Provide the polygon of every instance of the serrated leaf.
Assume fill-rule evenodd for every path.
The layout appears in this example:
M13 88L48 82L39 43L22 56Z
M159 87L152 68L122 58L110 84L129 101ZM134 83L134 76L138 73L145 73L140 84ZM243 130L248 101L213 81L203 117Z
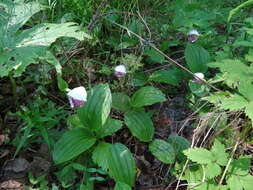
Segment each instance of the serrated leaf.
M167 164L172 164L175 160L175 152L171 144L170 144L163 140L159 139L155 139L149 146L149 149L152 154L158 159L163 162Z
M253 184L253 176L251 175L245 175L247 176L243 176L241 177L242 185L244 188L244 190L252 190Z
M104 142L100 142L96 147L92 153L92 158L93 162L102 168L106 171L107 171L109 166L108 165L108 158L111 145L111 144Z
M1 39L0 46L4 48L0 55L0 77L8 76L11 71L15 77L19 77L25 70L28 65L33 64L39 63L39 60L45 60L47 49L57 38L65 36L68 37L73 37L80 40L85 38L90 38L90 36L73 23L55 24L41 24L29 29L18 32L16 31L19 29L27 22L32 15L45 8L37 2L31 2L27 3L15 1L16 2L8 1L7 1L1 3L5 4L5 9L0 11L5 13L6 19L0 19L0 37ZM66 88L66 83L64 83L59 73L57 77L59 80L59 86L62 88Z
M203 48L194 44L188 43L186 47L185 54L185 56L186 62L190 70L195 73L198 72L205 73L207 70L208 69L207 64L210 60L210 56L208 52Z
M122 125L122 122L119 120L111 119L109 118L103 126L97 131L96 132L97 138L101 138L111 135L121 129Z
M113 93L112 96L112 107L117 110L121 111L125 111L123 112L130 110L131 106L130 104L130 100L129 96L125 95L127 94L121 93Z
M207 167L206 165L205 170L207 178L212 179L215 177L216 177L221 174L221 169L219 165L215 163L209 163L211 164L207 164Z
M151 119L146 112L139 110L134 110L127 112L124 116L125 122L127 126L130 130L133 136L135 136L141 141L147 142L151 141L154 135L154 130L153 123Z
M163 93L159 90L151 86L145 86L147 87L143 87L135 92L131 99L131 105L134 107L141 107L154 104L154 103L166 101L166 99Z
M243 190L243 187L240 181L238 176L232 175L229 179L228 177L227 183L230 189L231 190Z
M211 151L213 154L215 158L216 162L217 163L222 166L226 166L228 161L228 155L225 151L225 146L222 144L216 139L215 139L214 143L211 149Z
M242 97L244 97L249 101L253 101L253 86L252 81L243 81L245 82L241 82L238 87L239 92L244 96Z
M248 173L249 172L251 159L250 156L242 156L237 159L232 161L230 165L228 170L229 172L230 173L234 175L247 175Z
M105 123L110 113L112 100L111 97L111 93L108 85L106 84L102 84L98 85L93 88L92 89L88 95L87 103L82 107L78 110L78 114L79 118L85 127L89 128L91 130L96 131L100 129Z
M37 2L27 2L29 3L17 2L7 1L5 2L5 10L8 14L9 15L7 21L9 22L5 23L7 27L6 29L5 27L6 32L16 33L15 32L21 27L29 20L31 16L40 11L46 8Z
M219 68L222 73L225 74L226 78L225 81L227 84L229 86L233 88L237 87L240 83L244 83L246 81L252 81L251 75L252 77L253 73L252 69L241 61L237 59L224 59L224 60L217 62L213 63L209 63L208 66L212 67L216 67Z
M96 142L96 138L95 138L89 133L84 129L78 128L77 129L71 130L64 133L63 135L55 145L53 153L53 158L56 164L59 164L68 161L82 153L90 148Z
M214 160L213 156L211 152L203 148L191 148L189 149L183 151L183 152L188 158L194 162L196 162L200 164L209 164L213 162Z
M220 102L222 103L218 106L222 109L233 111L235 111L245 108L246 105L248 105L248 101L246 99L239 95L235 94L234 94L227 98L225 98Z
M68 22L69 23L55 24L41 24L37 25L31 29L29 29L25 30L15 38L15 45L18 49L19 47L36 46L48 46L52 44L57 38L62 37L71 37L75 38L79 40L83 40L86 38L91 38L89 35L82 31L81 32L81 27L76 25L76 23Z
M149 78L149 80L156 82L161 82L173 85L178 86L180 82L182 79L182 75L179 71L175 69L170 69L172 70L160 70L153 73Z
M114 188L114 190L132 190L132 188L128 185L124 183L120 182L117 182Z
M111 177L113 177L116 182L121 182L126 184L132 187L135 181L136 169L135 161L131 153L128 148L124 145L119 143L116 143L111 146L109 153L108 161L109 169L109 173Z

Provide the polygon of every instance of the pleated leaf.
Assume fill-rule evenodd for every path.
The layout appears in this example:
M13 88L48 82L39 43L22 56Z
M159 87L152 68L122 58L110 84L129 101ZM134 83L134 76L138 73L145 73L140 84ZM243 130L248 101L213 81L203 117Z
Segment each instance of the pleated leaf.
M128 97L126 94L122 93L113 93L112 96L112 107L117 110L122 111L126 111L130 110L131 107L129 95Z
M210 60L210 56L208 52L203 48L194 44L188 43L186 48L185 53L186 62L190 70L195 73L198 72L205 73L207 70L208 69L207 64Z
M147 113L141 110L134 110L127 112L124 119L127 126L130 130L133 136L137 137L140 141L147 142L151 141L154 135L154 129L153 124L151 119Z
M135 161L131 153L128 148L124 145L119 143L116 143L111 146L109 153L108 161L109 169L109 173L112 178L117 182L121 182L126 184L132 187L135 181L136 170L136 166Z
M128 185L124 183L120 182L117 182L114 188L114 190L132 190L132 188Z
M152 154L158 159L163 162L167 164L172 164L175 160L175 152L171 144L170 144L163 140L159 139L155 139L149 146L149 149Z
M93 145L95 144L96 140L93 136L84 129L80 128L79 128L65 132L58 142L55 145L53 153L53 158L56 164L59 164L68 161L82 153L87 150Z
M154 103L166 101L165 95L159 90L151 86L145 86L147 87L142 87L142 88L135 92L131 99L131 105L134 107L141 107L154 104Z
M122 125L122 122L119 120L109 118L103 126L104 127L102 127L97 131L96 132L97 138L101 138L111 135L121 129Z
M108 158L111 145L111 144L104 142L100 142L96 147L93 152L92 155L93 162L95 163L106 171L108 170Z
M88 95L87 103L82 107L78 110L78 115L81 121L84 125L86 127L94 131L96 131L100 129L105 124L108 117L110 113L112 101L111 93L108 85L106 84L100 84L93 88Z

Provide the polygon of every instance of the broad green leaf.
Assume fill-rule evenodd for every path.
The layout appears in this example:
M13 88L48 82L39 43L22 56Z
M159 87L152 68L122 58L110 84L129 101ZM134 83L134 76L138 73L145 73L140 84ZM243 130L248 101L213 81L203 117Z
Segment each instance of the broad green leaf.
M185 138L181 136L175 135L177 134L173 134L169 136L167 142L172 145L175 151L176 157L181 160L185 157L183 153L181 152L184 150L190 147L190 145L189 141Z
M133 110L126 113L125 114L125 122L127 126L130 130L133 136L135 136L141 141L147 142L151 141L154 135L154 129L153 124L151 119L146 112L139 110Z
M172 69L170 70L160 70L153 73L149 78L149 80L157 82L161 82L173 85L178 86L180 82L182 79L182 74L178 71L180 70Z
M26 23L30 18L32 16L36 13L46 8L37 2L27 2L29 3L20 2L4 1L0 3L4 3L5 10L8 14L9 16L5 19L7 20L6 26L2 25L0 28L3 27L5 27L6 32L9 32L14 33Z
M225 74L226 78L225 81L227 85L233 88L234 88L238 86L238 84L243 83L247 81L252 81L252 80L251 76L253 75L253 71L250 67L245 64L240 60L236 59L225 59L223 60L218 62L210 63L207 65L210 67L219 68L222 73Z
M100 129L105 123L110 113L111 107L112 98L111 97L111 93L108 84L102 84L98 85L93 88L92 89L88 95L87 103L82 107L78 110L78 115L83 125L91 130L95 131Z
M141 72L137 73L139 72L137 72L133 74L133 79L132 77L131 85L136 87L137 86L143 86L147 83L148 79L148 77L145 73Z
M48 60L44 58L47 57L47 49L57 38L62 37L72 37L82 41L85 38L91 38L88 34L81 30L81 28L74 23L52 24L39 24L32 28L21 31L18 31L29 19L32 15L45 8L37 2L31 2L27 3L20 1L2 1L1 4L6 8L1 10L1 15L5 15L4 18L1 16L0 21L0 36L1 40L0 45L0 77L8 76L10 73L17 77L21 76L21 75L25 70L28 65L33 64L37 64L41 60ZM60 66L53 65L58 68L57 75L59 86L62 90L67 87L58 71Z
M127 94L121 93L113 93L112 96L112 107L117 110L122 111L126 111L130 110L131 106L130 104L130 100L129 96L125 95Z
M239 176L233 175L229 178L228 177L227 183L230 189L231 190L243 190L243 187L240 181Z
M122 125L122 122L119 120L111 119L109 118L103 126L97 131L96 132L97 138L103 138L103 137L111 135L121 129Z
M225 92L217 92L219 93L215 93L203 98L202 99L206 100L214 104L216 104L222 109L233 111L236 111L244 108L248 105L248 101L244 98L241 96L237 94L232 94Z
M249 101L253 101L253 86L252 81L243 81L245 82L241 82L238 87L239 92L243 95L243 97L247 99Z
M207 64L210 60L210 57L208 52L203 48L194 44L188 43L186 47L185 54L186 62L190 70L195 73L198 72L205 73L207 70L208 69Z
M100 142L96 147L93 152L92 154L92 158L93 162L102 168L106 171L107 171L109 166L108 165L108 158L111 145L111 144L104 142Z
M117 182L114 188L114 190L132 190L132 188L128 185L124 183L120 182Z
M111 177L113 177L116 182L121 182L126 184L132 187L135 181L136 169L135 161L131 153L128 148L124 145L119 143L116 143L111 146L109 153L108 161L109 169L109 173Z
M145 86L147 87L143 87L135 92L131 99L131 105L134 107L141 107L154 104L154 103L166 101L166 99L163 93L159 90L151 86Z
M30 29L25 30L21 33L15 38L15 45L18 49L19 47L36 46L50 46L57 38L62 37L71 37L75 38L79 40L82 40L86 38L91 38L89 35L82 31L81 32L81 27L76 25L75 23L69 22L68 23L56 24L40 24Z
M220 105L219 106L220 108L225 110L227 109L231 111L236 111L242 109L247 105L248 105L248 101L246 99L239 95L235 94L227 98L225 98L222 100Z
M251 158L250 156L242 156L237 159L232 161L228 170L229 172L230 173L234 175L247 175L249 171L250 168Z
M250 103L246 106L245 110L245 114L251 119L253 125L253 101L249 102Z
M222 171L219 165L215 163L209 163L205 168L205 170L207 178L212 179L215 177L216 177L221 174L221 170Z
M215 162L222 166L226 166L228 161L228 155L225 151L225 146L222 144L216 139L215 139L214 143L211 149L211 153L212 152L214 156L216 161Z
M163 60L165 60L163 56L158 53L158 52L153 49L148 49L150 50L145 50L144 54L149 56L152 62L161 63L165 61Z
M188 149L183 151L186 156L191 160L194 162L196 162L200 164L209 164L213 162L214 160L214 158L211 152L203 148L190 148Z
M247 176L243 176L241 177L242 185L244 188L244 190L252 190L253 184L253 176L251 175L245 175Z
M88 149L96 142L96 138L95 138L89 133L84 129L78 128L77 129L71 130L64 133L63 135L55 145L53 153L53 158L56 164L59 164L68 161L82 153Z
M167 164L172 164L175 160L175 152L171 144L170 144L163 140L159 139L155 139L149 146L149 149L152 154L158 159L163 162Z

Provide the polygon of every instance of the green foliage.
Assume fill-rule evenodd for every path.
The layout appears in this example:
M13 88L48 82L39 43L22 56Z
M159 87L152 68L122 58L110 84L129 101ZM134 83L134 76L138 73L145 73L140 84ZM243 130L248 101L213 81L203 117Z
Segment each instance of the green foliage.
M114 144L113 144L110 149L108 158L109 174L118 182L122 182L132 187L135 181L136 169L135 161L131 153L127 147L122 144L118 143Z
M176 156L177 159L181 161L182 160L186 157L183 154L183 150L184 150L190 147L190 142L189 144L188 140L181 136L175 135L177 134L173 134L169 136L167 142L172 145L172 146L174 149Z
M154 129L152 121L147 113L143 111L137 110L131 110L133 111L126 112L124 116L125 118L125 122L127 126L130 130L133 136L135 136L141 141L148 142L152 140L154 133Z
M161 91L151 86L147 86L145 87L140 88L142 89L137 90L131 98L131 105L136 108L145 106L155 104L153 103L162 102L166 100L166 99Z
M189 159L196 164L190 164L184 172L182 179L187 181L191 189L202 190L222 189L239 190L237 189L245 190L249 190L252 184L253 176L249 174L250 162L250 157L246 156L243 156L237 159L233 159L231 163L228 162L228 155L225 151L225 146L217 140L215 140L211 150L209 150L202 148L191 148L183 151L188 159ZM223 182L227 185L218 185L216 179L220 179L220 177L223 173L224 167L228 169L225 178L226 182Z
M170 84L175 86L179 86L180 81L181 83L182 78L182 74L179 70L175 69L171 69L169 70L160 70L153 73L149 78L150 81L159 82Z
M159 159L161 161L165 163L170 164L174 163L175 159L175 152L172 145L163 140L159 139L155 139L149 146L149 149L153 155Z
M87 104L78 110L78 115L80 119L84 126L90 130L95 131L99 130L105 123L110 113L111 107L112 98L111 97L111 93L108 85L104 84L103 85L99 85L95 87L91 90L87 100Z
M253 74L252 69L252 63L248 66L240 60L225 59L221 61L209 64L209 66L214 67L218 67L222 73L224 77L223 78L225 82L229 87L234 89L237 92L218 92L210 95L202 99L207 100L212 103L218 105L222 109L227 109L232 111L236 111L242 109L244 109L246 115L253 121L253 116L251 107L253 100L252 91L253 93L253 87L251 75ZM249 51L250 56L251 55L252 51Z
M227 21L227 22L231 22L230 21L234 15L235 15L243 8L245 8L251 6L253 4L253 0L249 0L245 2L244 2L235 8L230 11L229 14Z
M207 64L210 60L210 56L208 52L203 48L194 44L188 43L185 50L185 56L187 65L192 72L195 73L199 72L204 73L208 70Z
M23 148L28 142L32 142L37 141L38 136L42 136L44 141L50 149L52 148L55 140L54 136L52 134L53 128L57 126L60 121L63 120L66 115L66 113L61 107L57 107L55 103L46 99L42 99L39 97L29 102L28 106L22 106L20 111L16 113L22 121L25 127L18 132L16 137L12 143L17 147L15 154L16 156L22 147Z
M87 150L93 145L95 144L96 140L97 139L90 134L87 130L81 128L77 128L69 131L66 131L59 141L55 144L55 148L53 154L53 158L56 164L59 164L68 161L73 158L77 156L83 152Z
M121 182L117 182L115 186L114 190L131 190L131 187L128 185Z
M0 37L2 40L0 46L0 60L1 64L0 71L0 77L11 75L18 77L23 73L28 65L36 63L39 63L39 60L44 60L50 63L53 63L49 59L54 55L46 56L44 55L48 54L52 54L47 49L56 39L64 36L67 37L72 37L82 41L85 38L92 38L86 33L80 30L82 29L74 23L52 24L49 23L39 24L32 28L27 29L19 31L24 24L36 13L46 8L42 6L37 2L33 2L27 3L15 1L2 1L1 6L5 8L0 10L6 16L1 17L0 24ZM53 64L56 68L58 75L59 83L62 84L62 79L60 78L61 72L61 67L59 62L55 59Z
M130 104L130 100L129 96L125 95L127 94L121 93L113 93L112 96L112 107L117 110L126 112L126 111L130 110L131 106Z

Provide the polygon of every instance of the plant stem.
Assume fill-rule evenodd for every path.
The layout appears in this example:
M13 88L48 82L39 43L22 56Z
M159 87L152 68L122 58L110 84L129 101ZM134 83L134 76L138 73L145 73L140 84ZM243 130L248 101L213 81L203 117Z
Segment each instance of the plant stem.
M13 77L10 73L9 77L12 89L12 92L14 99L16 105L18 100L17 93L17 87L15 78L13 78Z
M216 190L220 190L220 186L221 186L223 181L225 177L229 167L233 159L233 157L237 148L239 144L239 138L236 142L236 143L232 151L231 156L227 164L225 169L219 182L218 186Z

